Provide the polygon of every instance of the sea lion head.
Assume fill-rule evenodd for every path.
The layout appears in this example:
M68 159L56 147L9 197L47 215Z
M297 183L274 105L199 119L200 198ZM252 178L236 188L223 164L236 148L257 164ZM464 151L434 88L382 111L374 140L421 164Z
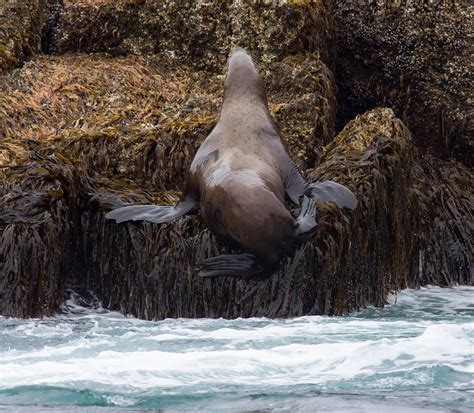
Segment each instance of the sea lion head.
M266 100L266 95L263 82L256 68L253 60L249 53L243 48L237 47L230 53L228 61L226 77L224 87L224 96L226 100L234 96L238 96L240 98L244 96L256 96L257 98Z

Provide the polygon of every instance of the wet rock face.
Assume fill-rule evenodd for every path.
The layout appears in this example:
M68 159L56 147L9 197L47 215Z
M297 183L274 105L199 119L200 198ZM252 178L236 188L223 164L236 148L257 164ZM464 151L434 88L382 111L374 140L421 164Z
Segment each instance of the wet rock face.
M278 61L288 55L319 51L327 62L330 56L332 8L329 0L314 2L293 1L283 2L278 1L244 2L238 0L208 2L200 0L158 1L137 0L103 1L64 1L64 8L59 17L58 26L51 40L50 48L53 53L84 51L88 52L107 51L116 54L154 54L169 65L191 66L200 70L222 71L229 53L235 46L244 46L259 60L266 63Z
M336 88L333 74L331 1L239 2L107 0L54 1L29 3L25 26L37 24L42 30L21 30L20 20L10 19L18 35L12 45L29 44L34 33L43 51L57 55L35 55L20 68L0 77L0 189L0 314L25 317L50 315L59 309L69 289L98 297L106 307L148 319L172 317L282 317L309 314L341 314L370 304L383 305L389 291L429 284L472 283L473 196L472 171L456 163L422 155L412 143L412 135L399 117L404 116L416 132L414 141L422 145L414 111L425 107L424 93L437 93L431 78L414 77L423 72L420 65L412 74L419 87L410 89L411 118L388 109L376 109L355 118L335 138ZM178 200L193 154L216 123L222 96L226 56L234 45L243 44L253 52L268 93L269 106L292 156L310 180L332 179L350 187L360 200L358 208L351 212L320 204L320 228L303 248L281 262L278 272L265 282L199 278L193 269L199 260L231 251L215 239L198 216L189 216L165 225L137 222L118 224L103 217L108 210L129 203L173 204ZM391 103L398 112L401 88L393 89L403 65L390 54L386 57L378 45L373 54L387 78L371 74L351 48L339 58L338 67L354 80L340 83L339 105L343 115L356 112L367 104ZM0 37L0 66L6 70L24 63L8 57ZM351 6L340 2L337 17L357 20L367 9L359 8L355 14L341 12ZM458 102L455 91L440 98ZM378 14L368 31L381 27ZM361 26L354 24L355 39L361 39ZM459 113L465 117L465 107L459 104ZM366 43L379 40L376 32ZM427 125L435 127L426 111ZM353 55L354 68L348 64Z
M360 204L352 218L358 224L352 229L353 259L364 258L367 273L375 272L374 277L379 286L388 282L413 287L429 284L443 285L473 283L470 265L473 259L472 238L474 231L472 216L474 204L474 191L471 184L473 177L472 170L454 162L447 162L428 156L422 156L413 144L410 133L404 124L388 109L376 109L358 117L347 125L326 148L320 165L308 175L313 179L330 179L332 173L341 176L341 182L357 191ZM358 272L365 265L360 262L347 272L351 274ZM327 255L333 257L336 251ZM333 222L336 229L339 223ZM370 264L370 259L377 260Z
M357 194L360 204L353 214L330 205L320 207L320 229L308 243L291 258L284 260L276 274L264 282L248 282L229 279L200 279L192 268L201 259L230 251L227 247L218 243L205 227L199 217L187 217L165 225L135 222L120 224L105 220L104 215L113 202L152 202L153 195L85 179L86 173L58 153L35 159L6 175L7 190L2 199L2 273L10 275L2 281L2 313L21 316L48 314L56 309L66 288L81 292L93 291L105 306L148 319L172 317L237 317L258 316L281 317L308 314L340 314L371 303L382 306L389 291L434 281L439 285L449 285L454 282L469 283L469 262L473 261L469 239L472 229L465 225L471 211L473 195L465 185L471 175L468 170L457 169L457 179L430 190L426 187L433 184L432 170L420 171L408 130L387 108L368 113L352 122L323 151L320 165L307 174L313 180L332 178L347 185ZM433 218L431 206L440 193L445 200ZM440 231L431 231L435 222ZM447 267L440 267L438 262L447 262ZM26 292L29 300L19 300ZM419 197L420 188L425 192Z
M340 92L340 127L356 114L381 105L393 107L398 115L411 130L415 143L424 151L443 158L453 157L469 165L474 165L474 129L471 96L474 83L470 50L473 33L474 8L470 2L462 0L423 2L342 1L336 1L335 14L335 24L337 51L337 81Z
M174 224L160 226L143 223L120 226L104 219L105 212L121 202L160 203L172 204L177 201L190 163L198 146L211 130L217 118L223 89L223 75L205 75L187 70L164 75L152 60L134 56L114 58L103 54L81 55L44 56L27 63L21 71L0 79L5 95L0 96L0 111L7 115L1 120L0 173L4 180L0 217L3 243L0 257L10 257L0 263L0 269L5 275L1 313L21 316L50 314L58 309L67 288L86 293L92 291L109 306L147 318L160 318L170 316L229 316L277 313L268 297L242 307L227 300L216 302L217 287L196 278L193 268L198 260L209 255L217 255L223 246L217 244L198 218L186 218ZM314 160L330 137L334 126L335 88L331 73L315 55L310 54L260 67L268 88L270 109L278 120L294 158L303 166ZM55 196L34 210L30 205L52 192ZM33 260L26 259L36 245L38 249ZM18 257L23 266L18 268L14 257ZM50 175L49 169L59 170L63 172ZM65 178L60 184L55 181L62 174ZM28 300L18 300L24 294L28 294ZM19 192L11 199L13 188ZM24 116L25 108L29 108L29 116ZM238 291L247 291L244 283ZM176 274L186 274L186 281ZM278 290L274 290L272 297L277 297ZM27 286L41 285L33 290Z
M40 0L36 0L28 2L0 0L0 75L11 69L21 66L26 59L39 51L41 36L41 30L44 23L45 17L40 11Z
M40 316L54 313L64 298L64 292L66 287L64 275L69 271L71 263L68 258L70 244L78 235L79 215L85 201L91 192L91 186L87 175L59 153L47 155L37 152L33 152L28 162L13 168L0 175L2 187L0 194L0 314L24 317Z

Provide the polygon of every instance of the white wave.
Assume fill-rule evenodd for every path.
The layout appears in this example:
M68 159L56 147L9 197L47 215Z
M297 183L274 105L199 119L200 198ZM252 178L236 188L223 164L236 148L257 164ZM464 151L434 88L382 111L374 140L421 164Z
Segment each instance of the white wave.
M21 320L0 318L0 389L10 389L26 385L48 385L79 389L101 389L109 405L132 406L135 402L128 392L144 391L170 394L191 392L197 394L224 386L249 387L316 385L319 390L348 389L367 391L405 388L424 389L439 386L436 375L439 370L453 372L453 388L467 389L473 385L474 363L474 340L473 287L458 287L451 289L427 288L420 290L408 290L390 297L390 304L383 309L368 309L346 317L328 317L312 316L281 320L271 320L263 318L228 320L192 319L169 319L157 322L139 320L102 309L99 305L93 309L86 308L74 300L70 302L70 313L43 320Z
M44 321L38 320L33 321L33 322L18 326L13 329L5 331L6 334L13 335L19 335L39 337L66 337L72 335L73 331L71 327L68 323L60 323L53 325L48 325L43 322Z
M472 315L474 312L474 302L473 298L474 292L474 287L468 286L456 286L449 288L443 288L429 285L416 290L412 289L407 289L400 292L391 294L388 299L389 305L396 305L411 313L418 313L422 315L426 315L433 311L437 314L442 314L446 316L453 315L457 315L465 311Z
M58 351L54 349L40 351L37 355L41 360L30 359L27 370L20 359L2 358L0 388L22 385L26 383L31 385L60 384L78 382L92 382L117 386L132 386L144 389L159 386L192 386L198 383L218 384L223 382L240 385L256 384L291 385L302 383L321 383L333 380L343 380L379 372L389 373L410 370L421 366L448 365L455 370L465 371L466 367L462 365L468 356L472 355L474 323L457 325L440 324L427 327L422 334L411 338L371 340L352 342L310 344L291 344L261 349L250 348L219 350L212 347L193 351L178 352L149 349L138 351L123 351L111 350L87 352L81 357L70 357L58 360ZM51 358L43 359L49 350ZM225 334L228 338L232 333L226 330Z

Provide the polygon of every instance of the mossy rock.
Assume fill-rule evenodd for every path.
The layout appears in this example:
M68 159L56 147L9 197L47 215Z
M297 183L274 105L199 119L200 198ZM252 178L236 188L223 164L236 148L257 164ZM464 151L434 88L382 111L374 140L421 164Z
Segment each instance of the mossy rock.
M434 280L440 285L469 282L469 269L464 266L452 271L447 278L424 265L417 265L421 248L417 240L436 237L429 226L420 224L420 216L430 220L430 215L413 203L414 184L432 182L429 174L418 175L414 169L419 160L406 127L389 109L378 109L356 119L323 151L320 166L307 174L311 180L333 179L352 187L361 203L354 212L342 211L331 205L320 206L320 229L308 243L290 259L283 260L278 272L266 281L253 282L224 279L202 280L192 268L200 259L230 251L224 246L219 244L204 226L199 217L186 217L170 224L130 223L118 224L105 220L102 213L93 214L82 231L88 235L87 247L93 262L102 263L88 279L100 280L101 299L110 307L145 318L188 317L239 317L258 316L283 317L313 314L342 314L369 304L384 305L388 292L423 285ZM457 245L456 255L462 257L467 265L473 258L464 238L457 238L451 231L453 245ZM459 215L450 225L461 231L470 212L463 203L457 211ZM433 257L447 256L443 243L438 243ZM427 209L434 200L429 193L425 201ZM413 237L413 228L420 233L418 238ZM451 191L458 190L453 181Z
M465 33L460 33L472 8L449 9L440 3L436 14L429 7L365 4L348 14L356 4L337 2L338 64L340 121L384 102L396 110L375 109L351 121L334 140L336 89L332 74L332 1L228 2L121 0L29 1L24 15L0 2L0 33L13 33L11 43L0 43L0 71L12 70L40 50L62 55L36 56L0 80L0 147L0 314L16 316L45 316L58 311L70 288L80 293L94 293L106 307L148 319L171 317L281 317L311 314L342 314L369 304L384 305L388 293L408 286L472 284L473 195L471 170L453 162L419 154L401 117L414 129L414 141L425 150L443 156L455 155L467 162L470 151L462 153L470 129L465 103L469 76L463 77ZM277 273L264 282L198 278L192 267L201 259L230 250L216 241L199 217L186 217L169 224L132 223L118 224L104 219L105 212L126 202L175 204L196 149L215 124L222 96L226 55L236 45L247 47L253 53L268 90L269 106L292 156L311 180L333 179L348 186L358 195L359 207L354 211L339 210L332 205L320 205L320 228L309 242L291 258L283 260ZM461 10L459 28L454 23L452 11ZM440 67L432 59L441 48ZM434 121L441 107L440 124ZM405 41L417 47L404 49ZM369 16L373 24L361 23Z
M126 240L133 228L125 233L107 232L112 223L104 221L103 212L126 201L166 203L171 204L177 201L191 160L198 146L211 130L217 118L223 87L223 75L206 75L188 70L176 70L173 74L165 73L150 60L139 56L113 57L97 54L87 55L41 56L28 62L24 67L0 80L5 94L0 97L0 111L6 115L1 118L0 175L5 181L0 194L3 200L1 211L4 255L20 258L25 267L13 267L15 261L2 260L4 294L6 298L2 313L22 316L51 314L58 309L67 288L74 288L80 291L103 291L105 282L97 272L108 266L104 248L109 248L114 237ZM335 89L330 73L314 54L285 59L283 63L260 67L270 92L270 110L279 117L288 146L297 160L302 146L310 153L318 154L334 126L334 107L314 107L319 102L334 102ZM307 111L299 113L300 130L291 122L294 103L305 102ZM135 262L137 272L145 275L150 263L148 255ZM26 260L38 239L47 239L50 251L40 242L34 261ZM159 229L149 225L147 240L155 239ZM90 242L88 236L92 230L102 232L101 236ZM151 317L158 317L161 312L147 309ZM121 297L124 292L114 287L115 294ZM115 276L121 277L129 267L125 268ZM25 301L18 300L22 293L27 295ZM15 197L11 197L12 188L17 188ZM105 257L92 257L101 251ZM117 280L116 287L123 286L123 281ZM179 270L166 267L172 274ZM193 224L204 230L201 222ZM77 275L78 270L91 275ZM175 233L175 240L181 239L181 235ZM308 158L300 157L301 165ZM135 251L130 245L127 252Z
M20 67L30 58L41 51L44 47L51 28L58 12L60 0L30 0L26 1L12 0L0 0L0 75L1 75L13 69Z
M265 70L267 89L271 112L280 127L281 133L289 148L293 158L301 168L306 169L314 166L320 156L322 147L333 139L335 131L336 91L335 83L332 73L326 65L320 61L317 55L311 54L288 56L281 62L273 63Z
M69 270L68 263L69 246L78 234L75 233L83 200L92 192L91 186L86 174L75 167L70 160L58 153L45 156L39 152L33 154L29 161L8 170L1 176L2 188L0 195L0 314L27 317L49 315L57 311L60 303L64 301L65 275Z
M414 141L423 151L440 158L454 158L472 166L474 162L474 126L472 106L472 92L474 83L470 50L472 46L474 10L472 3L464 0L425 2L344 1L338 0L335 6L335 25L337 52L337 79L340 105L339 120L340 127L357 114L377 106L391 106L412 132Z
M43 145L54 145L82 163L91 176L113 179L132 179L137 184L153 189L167 190L182 188L191 161L199 145L211 131L217 119L222 96L224 76L216 74L205 74L188 70L177 70L172 74L166 73L154 64L154 60L136 56L115 58L102 54L88 55L81 54L54 57L42 56L30 61L19 72L0 78L0 85L6 93L0 96L0 137L4 138L0 154L0 165L15 162L28 153L25 149L15 154L12 148L22 146L27 142L36 142ZM330 140L334 131L335 87L331 73L315 54L293 57L289 57L282 62L260 67L269 89L270 110L275 114L291 152L302 167L313 166L322 145Z
M419 251L413 262L414 266L418 268L415 278L414 286L429 284L438 285L449 285L453 283L464 284L474 284L473 242L474 236L474 190L472 184L474 180L473 170L453 161L445 161L429 156L425 156L416 163L413 170L414 180L411 195L411 205L418 210L416 227L415 248Z
M340 210L331 205L320 205L320 228L310 241L291 258L282 260L279 271L266 281L238 281L231 279L200 279L192 268L201 259L230 250L219 244L208 231L199 217L185 217L172 223L160 225L138 222L119 224L104 219L105 211L127 202L172 204L177 198L177 193L150 193L123 182L114 182L104 179L93 182L79 164L59 153L49 153L44 149L27 162L11 170L4 178L6 191L2 193L0 270L3 314L21 316L52 314L64 300L66 290L93 291L106 307L148 319L160 319L168 317L237 317L258 316L283 317L310 314L341 314L370 304L383 305L389 291L432 283L447 285L454 283L469 283L469 265L472 261L472 251L469 247L469 228L465 225L471 214L472 190L459 200L455 197L467 189L466 184L472 177L468 170L446 169L446 178L455 173L454 180L445 179L442 184L443 205L434 216L429 207L440 192L426 187L434 182L430 166L419 169L420 160L412 144L408 130L389 109L378 109L354 120L322 151L321 163L307 175L311 180L332 179L348 185L357 195L360 204L355 211ZM428 255L435 265L439 257L447 260L447 272L426 264ZM442 238L432 227L436 221L439 228L447 227ZM425 198L417 197L420 190L426 191Z
M69 1L64 1L64 8L60 14L58 24L51 41L51 50L55 53L66 53L82 51L93 52L110 52L114 54L128 54L157 55L163 64L174 67L188 65L198 69L221 72L230 51L237 45L246 48L257 58L265 63L278 61L288 55L319 51L324 61L331 61L332 39L332 5L330 1L246 2L235 1L229 2L218 1L210 2L181 0L156 2L144 0Z
M40 1L24 2L13 2L2 0L0 3L0 75L11 69L22 65L26 58L38 51L40 42L40 34L37 28L42 26L38 24L41 19L39 10L40 6Z

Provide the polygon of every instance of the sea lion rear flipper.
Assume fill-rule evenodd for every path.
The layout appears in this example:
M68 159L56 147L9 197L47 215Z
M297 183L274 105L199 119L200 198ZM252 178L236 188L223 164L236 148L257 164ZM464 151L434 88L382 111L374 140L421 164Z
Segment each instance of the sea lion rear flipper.
M294 163L288 155L287 158L283 163L284 166L282 172L285 189L287 195L293 203L298 205L300 203L300 199L303 195L306 187L306 183L298 168Z
M296 221L297 225L295 231L296 236L301 238L302 240L308 235L316 229L317 225L316 218L317 214L316 201L314 198L310 198L307 196L305 194L301 203L301 207L299 215Z
M258 264L254 255L245 253L241 254L222 255L206 259L197 265L196 270L197 268L200 277L211 277L228 276L238 278L250 278L262 272L264 268Z
M106 214L106 219L115 219L117 223L133 220L134 221L149 221L155 223L162 223L169 222L184 215L193 210L198 210L198 205L192 198L188 197L174 206L144 205L132 205L116 209Z
M346 207L352 209L356 208L357 204L357 200L353 192L343 185L337 183L332 181L325 181L323 182L308 184L305 194L321 202L334 202L339 208Z

